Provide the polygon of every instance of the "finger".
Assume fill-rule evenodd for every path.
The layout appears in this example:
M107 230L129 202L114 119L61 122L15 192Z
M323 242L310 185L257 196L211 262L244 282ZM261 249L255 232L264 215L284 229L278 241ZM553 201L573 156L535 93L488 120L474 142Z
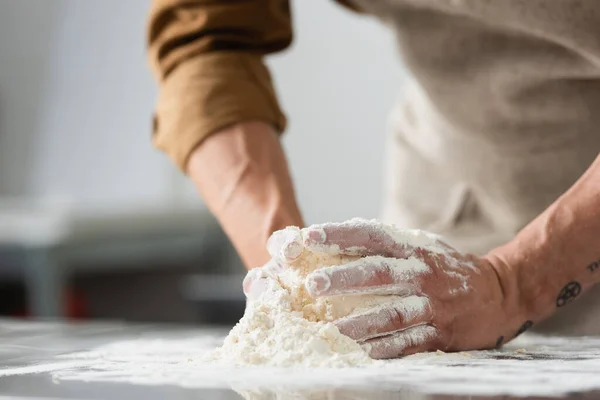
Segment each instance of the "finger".
M302 230L304 238L304 246L314 252L364 256L375 255L398 258L405 258L413 255L416 249L424 249L438 253L448 252L448 246L441 242L440 237L434 234L414 229L398 229L393 226L382 224L376 220L354 219L340 223L330 223L310 226Z
M272 258L285 263L289 263L294 261L301 255L304 248L302 234L298 227L288 227L288 228L274 232L267 241L267 249Z
M307 276L305 283L306 288L310 295L314 297L331 296L349 294L384 294L407 295L415 291L419 276L430 272L430 267L418 258L398 259L374 256L360 259L341 266L328 267L319 269Z
M363 349L374 359L389 359L416 353L436 350L440 341L440 336L439 332L435 327L428 325L421 325L404 330L385 337L368 340L367 342L362 345Z
M390 302L376 308L372 311L356 316L343 318L335 322L341 333L357 341L363 341L377 337L388 335L401 331L414 326L421 325L431 322L432 318L432 311L428 298L420 296L409 296L402 298L397 298Z
M303 230L304 238L304 246L308 249L314 252L343 254L364 256L371 255L380 255L390 257L405 257L404 248L394 241L382 225L376 222L362 219L353 219L340 223L330 223L317 225L313 225Z

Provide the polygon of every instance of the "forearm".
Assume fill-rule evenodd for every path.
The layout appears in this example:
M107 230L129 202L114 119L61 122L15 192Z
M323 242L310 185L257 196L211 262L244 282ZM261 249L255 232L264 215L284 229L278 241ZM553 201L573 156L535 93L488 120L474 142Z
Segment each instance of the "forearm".
M505 283L504 290L507 301L513 302L522 314L520 318L535 322L549 316L557 309L565 306L578 297L585 291L600 281L600 155L578 182L537 218L525 228L508 244L492 251L487 257L495 264L503 265L507 268L500 268L501 280Z
M269 125L262 122L247 122L234 125L210 136L193 152L188 165L188 172L206 202L208 207L217 217L248 268L259 266L269 260L265 245L272 232L290 225L302 226L303 222L295 198L294 191L282 146L273 128Z

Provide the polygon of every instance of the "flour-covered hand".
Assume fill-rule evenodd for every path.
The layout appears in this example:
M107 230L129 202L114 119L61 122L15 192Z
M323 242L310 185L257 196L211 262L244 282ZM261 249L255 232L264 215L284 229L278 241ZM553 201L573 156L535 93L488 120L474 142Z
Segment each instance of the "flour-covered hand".
M509 268L500 262L461 253L445 243L436 236L417 231L395 230L374 221L352 220L344 223L315 225L303 230L305 249L321 253L355 255L364 257L344 265L319 269L307 277L306 286L310 294L315 297L349 295L383 295L390 298L366 312L337 320L336 324L342 333L360 342L373 358L391 358L423 351L456 351L492 348L512 338L523 318L513 286L512 274Z

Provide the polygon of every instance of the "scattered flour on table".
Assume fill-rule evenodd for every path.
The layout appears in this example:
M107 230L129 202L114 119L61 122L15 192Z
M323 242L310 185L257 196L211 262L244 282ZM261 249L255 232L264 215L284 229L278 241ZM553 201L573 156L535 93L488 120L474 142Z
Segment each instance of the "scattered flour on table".
M361 257L312 252L305 248L299 258L275 276L270 276L266 267L262 272L268 283L266 291L257 299L249 302L243 317L226 338L223 345L208 357L209 361L224 365L259 365L279 367L303 366L308 367L344 367L368 365L378 362L371 359L357 342L341 334L332 321L347 316L360 314L385 302L394 301L389 295L341 296L315 299L310 296L305 286L305 277L318 268L343 265ZM444 249L437 247L436 237L418 230L398 230L391 226L381 225L396 242L427 248L441 253ZM429 267L415 257L400 261L407 266L401 270L404 280L408 280L417 273L425 270ZM406 305L415 307L415 313L425 306L417 298L415 302L404 300ZM294 226L285 229L304 233ZM364 220L355 219L348 222L364 223Z
M130 385L155 386L174 386L191 390L211 388L232 388L248 400L271 400L275 399L318 400L373 398L397 398L399 392L410 396L415 391L415 398L429 397L420 393L481 396L554 397L600 389L598 374L600 367L600 337L543 337L526 333L499 350L436 354L426 353L350 368L281 368L258 365L232 366L207 364L204 357L222 342L222 332L211 332L207 330L193 330L176 334L171 330L154 332L126 340L117 341L86 351L65 354L40 360L25 358L20 366L0 366L0 378L29 374L50 374L55 383L68 386L69 381L122 383ZM203 392L189 391L191 397L209 397ZM74 339L74 348L82 346L81 338ZM526 353L515 351L526 348Z
M87 351L65 352L59 339L61 356L45 356L47 349L40 350L40 358L23 358L22 364L0 366L0 378L30 374L50 374L56 384L71 381L100 382L118 382L137 385L172 385L183 388L233 388L246 399L258 400L285 399L332 399L397 397L399 392L410 394L407 390L425 393L484 396L556 396L600 390L600 337L547 337L525 334L498 350L457 353L424 353L393 360L372 361L357 343L342 335L331 322L336 317L359 312L366 304L379 301L376 295L361 299L351 296L315 301L308 296L303 285L304 277L312 270L353 260L357 257L340 257L329 254L306 253L285 273L273 279L265 297L250 304L243 318L223 342L223 332L204 330L176 333L170 330L135 336L130 340L118 340ZM386 228L402 242L420 241L420 246L432 245L435 251L444 252L420 234ZM88 348L83 337L75 337L71 345L73 349ZM0 353L8 344L10 350L11 343L0 343ZM39 330L40 324L27 324L24 328L31 326Z

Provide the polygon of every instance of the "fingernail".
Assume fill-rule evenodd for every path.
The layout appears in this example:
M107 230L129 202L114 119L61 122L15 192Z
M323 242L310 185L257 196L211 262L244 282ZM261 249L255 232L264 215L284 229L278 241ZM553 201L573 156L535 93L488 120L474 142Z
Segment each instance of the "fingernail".
M309 241L316 244L321 244L325 243L327 236L325 231L321 228L308 228L306 232L306 237L304 242Z
M274 232L267 241L267 249L272 258L280 260L284 262L293 261L301 255L303 250L303 244L302 235L299 228L295 227L288 227L286 229Z
M287 260L294 260L298 258L302 254L303 248L303 244L300 236L298 238L285 243L281 251L283 258Z
M331 284L330 278L327 275L317 271L308 276L305 283L305 286L310 295L314 297L320 295L325 292L330 288Z

